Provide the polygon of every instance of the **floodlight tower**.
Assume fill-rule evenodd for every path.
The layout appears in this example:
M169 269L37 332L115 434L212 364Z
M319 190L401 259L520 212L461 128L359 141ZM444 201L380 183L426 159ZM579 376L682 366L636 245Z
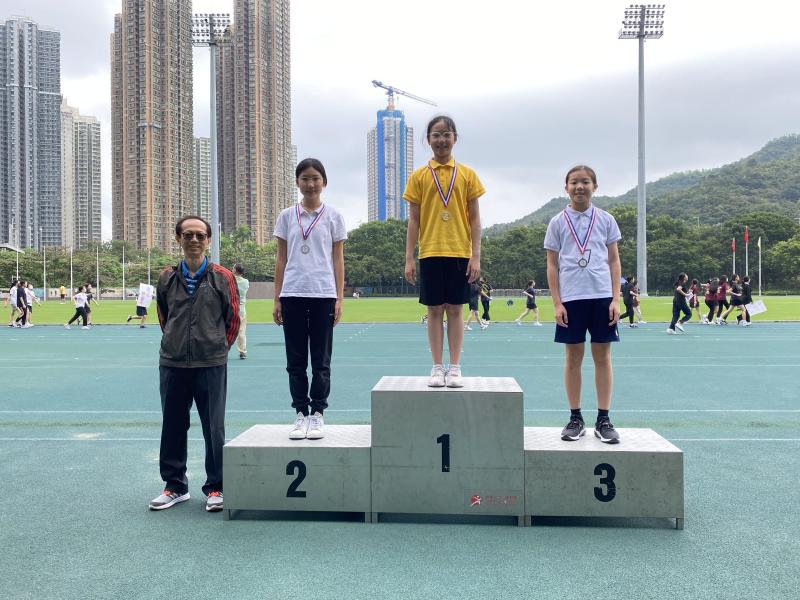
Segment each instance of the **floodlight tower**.
M208 46L210 50L210 154L211 186L211 224L212 228L211 249L211 261L219 264L220 256L220 229L219 207L217 183L217 137L216 92L216 46L222 42L225 33L231 23L230 15L221 13L201 13L193 15L192 34L192 45L201 47Z
M623 28L619 33L619 39L639 39L638 105L638 165L637 208L637 278L641 295L647 296L646 198L645 162L644 85L644 45L645 39L657 39L663 36L664 4L648 4L646 5L630 5L624 12Z

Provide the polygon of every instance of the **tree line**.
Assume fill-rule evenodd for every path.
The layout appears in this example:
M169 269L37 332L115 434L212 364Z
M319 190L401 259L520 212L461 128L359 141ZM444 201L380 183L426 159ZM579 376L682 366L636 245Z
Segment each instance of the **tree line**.
M648 288L651 293L669 293L677 274L682 272L701 280L732 272L732 239L736 241L736 271L745 275L744 226L749 228L749 272L756 290L758 278L758 237L762 240L762 286L767 293L800 292L800 226L790 218L760 211L728 220L719 225L704 225L661 215L649 218L647 226L648 254ZM406 223L397 219L384 222L368 222L351 231L345 248L347 286L360 287L376 286L401 289L405 258ZM546 256L543 247L546 224L512 227L498 235L484 237L482 243L482 271L496 288L523 288L529 279L535 279L538 287L546 287ZM89 282L96 286L98 261L102 288L122 286L122 256L124 248L126 288L148 280L148 252L135 249L128 242L112 241L72 253L73 285ZM220 262L229 268L236 262L244 265L251 281L271 281L274 274L276 242L258 246L245 226L221 237ZM616 218L622 233L620 252L623 276L636 273L636 208L630 205L619 205L608 210ZM70 254L66 249L47 248L47 287L69 286L70 278ZM19 275L41 288L43 276L43 253L27 250L19 256ZM172 254L153 249L149 253L150 280L154 283L163 267L179 262L178 246ZM17 256L13 251L0 252L0 277L7 282L15 277Z

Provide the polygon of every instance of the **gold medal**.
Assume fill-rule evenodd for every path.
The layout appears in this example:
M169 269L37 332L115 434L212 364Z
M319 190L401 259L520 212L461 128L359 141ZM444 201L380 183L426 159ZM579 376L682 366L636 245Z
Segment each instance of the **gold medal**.
M444 221L448 221L450 217L450 215L448 211L442 211L441 215L441 219Z

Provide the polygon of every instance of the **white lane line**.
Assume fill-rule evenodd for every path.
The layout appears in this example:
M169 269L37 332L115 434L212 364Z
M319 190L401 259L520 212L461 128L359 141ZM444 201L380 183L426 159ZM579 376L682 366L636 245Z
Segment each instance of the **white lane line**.
M800 442L800 438L672 438L668 441L675 442Z
M0 410L0 414L88 414L111 415L136 414L162 414L162 411L154 410L125 410L115 411L93 410ZM265 409L243 410L226 410L226 414L249 414L260 413L289 414L291 408L287 409ZM325 413L347 413L370 412L370 409L326 409Z
M800 409L613 409L613 413L774 413L789 414L800 413ZM0 410L0 414L86 414L109 415L140 414L163 414L157 410L121 410L117 411L109 410ZM285 414L288 409L228 409L225 414ZM370 409L326 409L325 413L355 413L370 412ZM524 409L525 413L562 413L567 409L559 408L557 409Z
M5 442L82 442L86 443L99 442L149 442L156 443L160 442L160 438L77 438L73 437L69 438L40 438L0 437L0 443ZM671 442L757 442L761 443L766 442L800 442L800 438L666 438ZM189 441L194 442L203 442L203 438L190 438Z

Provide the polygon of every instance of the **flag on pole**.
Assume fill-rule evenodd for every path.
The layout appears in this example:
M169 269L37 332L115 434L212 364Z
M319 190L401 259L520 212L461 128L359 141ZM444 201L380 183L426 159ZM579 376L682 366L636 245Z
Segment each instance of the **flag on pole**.
M757 246L760 250L761 248L761 237L759 236L757 240Z
M734 251L735 253L736 247L735 242L735 238L732 238L731 247L732 251Z
M744 241L746 245L749 243L749 239L748 228L749 227L745 226L744 235Z

